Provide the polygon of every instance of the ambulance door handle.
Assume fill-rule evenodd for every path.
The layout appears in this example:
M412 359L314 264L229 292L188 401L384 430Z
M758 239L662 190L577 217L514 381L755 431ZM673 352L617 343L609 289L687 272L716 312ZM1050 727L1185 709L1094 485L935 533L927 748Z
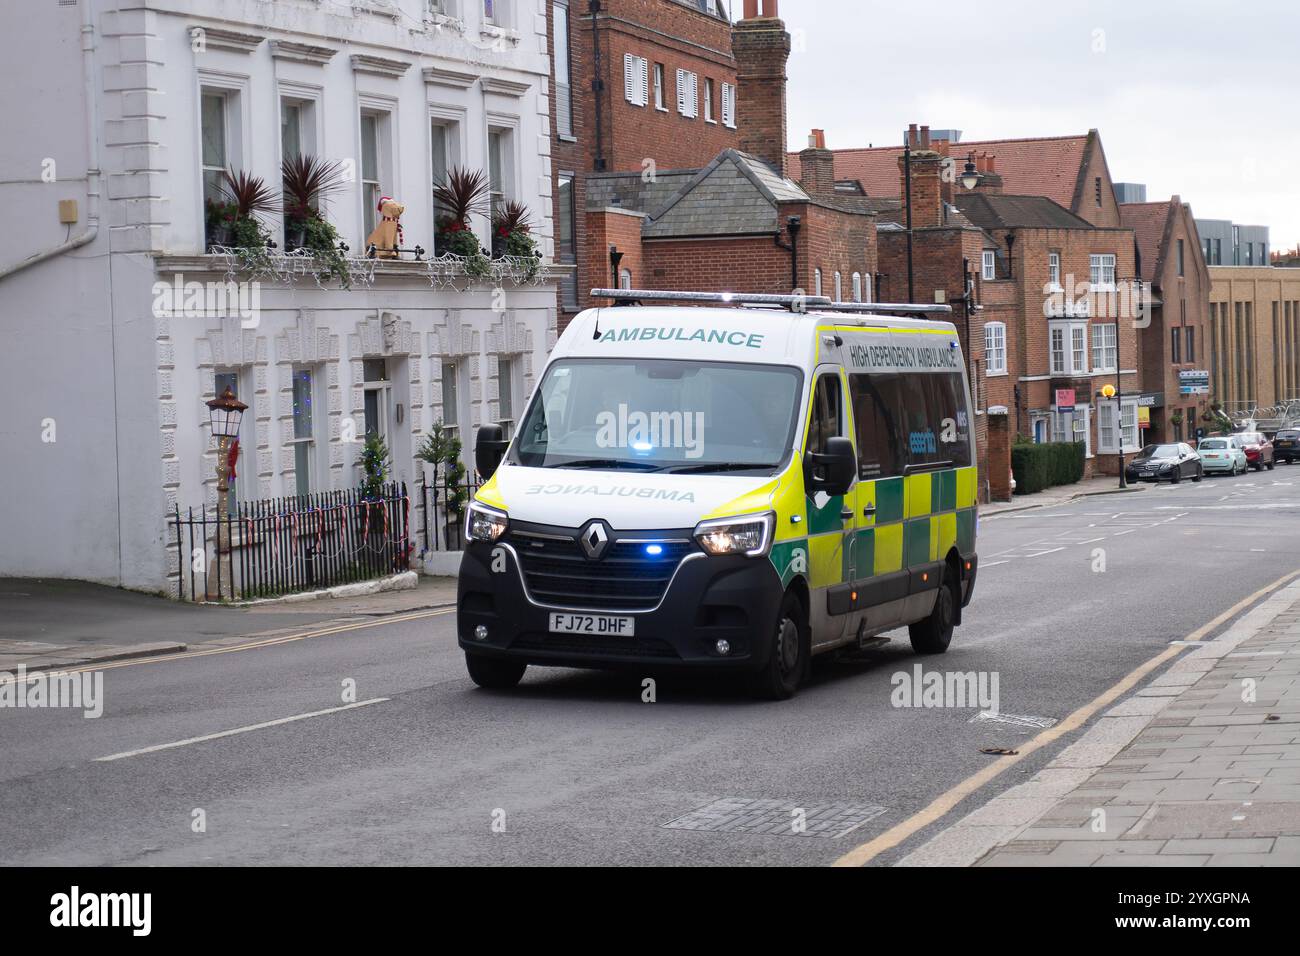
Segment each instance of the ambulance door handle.
M876 506L868 506L863 508L863 517L873 517L876 513Z
M841 511L841 518L844 520L850 520L853 518L853 514L852 510L846 508Z

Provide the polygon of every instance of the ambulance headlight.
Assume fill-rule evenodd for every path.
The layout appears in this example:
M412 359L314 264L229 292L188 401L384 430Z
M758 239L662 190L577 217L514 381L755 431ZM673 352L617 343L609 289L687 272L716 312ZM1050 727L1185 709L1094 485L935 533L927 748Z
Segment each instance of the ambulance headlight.
M695 528L694 537L704 551L712 555L744 555L753 557L764 556L769 552L772 542L776 516L770 512L764 514L722 519L714 519L702 522Z
M508 525L508 518L506 513L488 507L477 502L470 502L466 527L467 540L474 541L494 542L503 535Z

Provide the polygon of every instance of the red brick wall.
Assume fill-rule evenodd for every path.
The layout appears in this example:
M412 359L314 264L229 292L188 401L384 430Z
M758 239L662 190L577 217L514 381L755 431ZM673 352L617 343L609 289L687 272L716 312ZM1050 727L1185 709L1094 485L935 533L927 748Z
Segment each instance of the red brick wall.
M721 125L721 83L737 84L729 24L673 0L605 0L598 22L603 90L600 95L603 155L607 171L640 170L648 158L660 169L703 167L723 149L739 144L738 132ZM595 117L598 99L592 88L595 71L592 19L584 0L570 3L570 69L573 137L562 139L558 133L554 100L551 106L551 161L556 222L560 218L558 179L561 172L575 174L575 240L579 269L580 308L586 297L580 293L606 281L607 259L598 272L590 274L585 195L587 173L596 169ZM676 109L676 71L679 67L698 73L702 100L706 78L713 78L717 124L706 124L702 105L698 119L681 118ZM623 54L643 55L651 64L649 105L634 107L624 97ZM665 113L654 108L653 63L665 64ZM548 53L554 63L554 4L547 3ZM559 325L562 332L572 314L561 305Z
M624 254L619 265L620 272L625 269L632 273L632 287L643 288L646 279L641 237L642 217L624 213L610 212L588 212L585 218L588 241L585 248L586 258L580 265L585 285L580 287L580 301L587 302L587 295L592 288L617 286L617 279L613 274L609 256L611 244Z
M783 174L788 175L786 148L787 110L785 90L786 80L786 65L791 49L791 40L781 21L771 18L742 20L734 26L733 44L738 70L738 123L740 130L739 148L763 159Z

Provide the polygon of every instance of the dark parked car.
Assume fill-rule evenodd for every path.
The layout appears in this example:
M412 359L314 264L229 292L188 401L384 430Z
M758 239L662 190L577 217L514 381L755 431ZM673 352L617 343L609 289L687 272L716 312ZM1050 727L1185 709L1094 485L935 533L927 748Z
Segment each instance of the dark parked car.
M1274 444L1261 432L1243 432L1235 436L1240 439L1248 461L1248 465L1258 471L1274 469Z
M1287 463L1300 460L1300 429L1292 428L1278 430L1273 441L1275 460Z
M1187 477L1197 483L1203 478L1203 468L1198 454L1186 443L1171 443L1145 446L1126 467L1126 479L1130 481L1149 481L1158 482L1164 480L1176 483Z

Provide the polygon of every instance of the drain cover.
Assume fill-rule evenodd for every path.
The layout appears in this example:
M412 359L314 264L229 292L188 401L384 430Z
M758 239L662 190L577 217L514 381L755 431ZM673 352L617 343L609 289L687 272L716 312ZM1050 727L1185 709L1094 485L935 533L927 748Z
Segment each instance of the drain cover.
M1035 729L1044 729L1049 728L1058 722L1055 718L982 711L970 719L969 723L982 723L991 722Z
M699 831L834 838L841 837L887 811L885 807L844 804L800 804L791 801L732 797L721 799L692 811L665 824L664 828Z

